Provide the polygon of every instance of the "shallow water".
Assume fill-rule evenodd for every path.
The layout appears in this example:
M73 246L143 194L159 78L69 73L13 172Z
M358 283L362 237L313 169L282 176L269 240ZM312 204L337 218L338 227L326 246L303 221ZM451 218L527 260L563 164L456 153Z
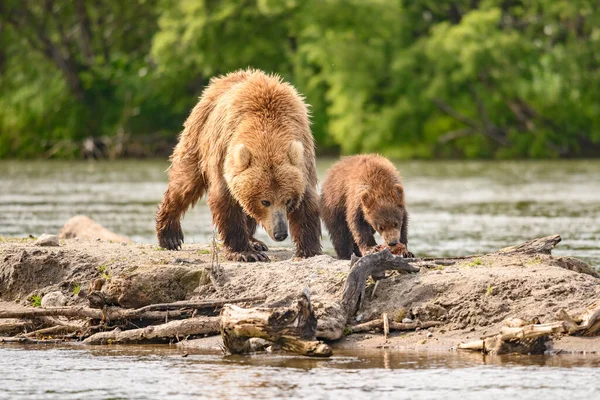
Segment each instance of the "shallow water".
M182 350L165 346L140 346L136 347L68 348L40 348L0 347L0 399L123 399L248 398L352 399L356 398L465 399L480 399L509 398L513 400L551 398L593 399L600 397L600 358L589 356L494 357L468 353L402 353L392 350L340 352L330 359L322 360L272 354L240 357L224 357L218 353L191 354L184 358Z
M411 215L409 234L410 249L418 256L444 256L486 252L536 237L560 233L563 240L554 254L570 254L584 259L599 267L600 261L600 160L577 161L443 162L408 161L397 164L404 177L408 209ZM130 237L135 241L155 243L154 228L154 215L167 184L167 161L151 160L127 160L106 162L39 161L0 161L0 235L17 236L38 235L45 232L57 232L68 218L77 214L86 214L110 229ZM203 199L182 221L187 243L207 243L212 235L211 218ZM334 160L319 160L318 167L320 179ZM327 251L333 251L326 234L322 243ZM258 236L267 242L274 244L260 228ZM292 245L289 240L282 245Z

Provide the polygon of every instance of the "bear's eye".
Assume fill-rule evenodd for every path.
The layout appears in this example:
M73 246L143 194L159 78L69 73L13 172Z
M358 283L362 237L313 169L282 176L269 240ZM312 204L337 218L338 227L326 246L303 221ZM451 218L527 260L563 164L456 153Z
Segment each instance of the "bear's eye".
M377 230L382 231L384 230L383 226L379 226L379 229Z
M268 207L272 204L267 200L262 200L261 203L266 207Z
M290 205L292 201L292 199L288 199L285 204L286 206L290 206Z
M398 224L396 221L393 226L395 228L399 227L398 226Z

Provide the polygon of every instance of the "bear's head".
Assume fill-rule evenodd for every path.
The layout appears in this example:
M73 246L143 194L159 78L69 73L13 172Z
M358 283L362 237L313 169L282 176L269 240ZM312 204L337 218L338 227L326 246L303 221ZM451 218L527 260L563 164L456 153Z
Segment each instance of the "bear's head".
M287 214L295 210L302 201L307 183L304 171L304 146L300 141L292 140L284 151L277 151L266 154L262 151L256 151L254 155L244 143L234 145L228 156L225 174L230 192L247 214L261 224L273 240L282 241L288 237L288 229Z
M395 184L383 193L379 193L368 189L363 190L360 194L360 199L365 220L375 229L388 245L394 246L400 242L400 238L405 212L404 190L401 184Z

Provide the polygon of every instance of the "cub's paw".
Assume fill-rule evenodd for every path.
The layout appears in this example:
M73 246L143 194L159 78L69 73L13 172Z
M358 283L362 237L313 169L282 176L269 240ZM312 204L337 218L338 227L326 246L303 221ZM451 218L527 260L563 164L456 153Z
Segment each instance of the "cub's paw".
M251 238L250 241L250 245L255 251L259 252L263 252L268 251L268 249L267 245L263 242L254 238Z
M411 252L407 250L401 255L405 258L415 258L415 255Z
M262 252L253 250L255 251L230 252L227 253L227 259L231 261L244 262L266 262L270 261L267 255Z
M181 224L178 223L169 225L165 228L157 232L157 235L160 247L170 250L177 250L181 248L184 241L184 236L180 225Z

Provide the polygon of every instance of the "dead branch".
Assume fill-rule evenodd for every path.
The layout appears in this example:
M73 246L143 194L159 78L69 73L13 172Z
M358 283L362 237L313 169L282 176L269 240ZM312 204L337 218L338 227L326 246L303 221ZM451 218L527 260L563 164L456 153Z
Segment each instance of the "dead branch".
M40 329L21 335L24 337L28 337L28 338L48 335L61 334L66 334L80 331L86 328L80 325L56 325L56 326L45 328Z
M144 328L122 331L118 329L108 332L100 332L93 335L84 340L83 343L92 345L103 344L155 343L168 343L175 340L182 340L188 337L209 334L215 334L219 332L220 327L219 323L220 317L195 317L187 319L169 322L161 325L149 326Z
M103 309L98 309L80 306L74 307L30 308L24 308L20 310L8 311L0 311L0 319L5 318L24 318L28 319L46 316L61 316L80 319L89 318L100 320L125 320L130 319L155 320L161 320L185 317L191 316L191 309L197 309L216 308L231 303L250 302L264 300L264 296L251 297L227 300L222 299L216 300L194 302L190 301L156 304L143 307L136 309L124 309L116 307L110 307Z
M36 339L25 337L0 337L0 343L11 343L34 344L58 344L66 341L63 339Z
M392 331L407 331L414 330L418 328L422 329L426 329L444 324L439 321L417 321L410 323L400 323L392 321L389 321L389 329ZM346 332L351 334L352 333L356 333L367 332L372 331L376 329L384 329L384 319L377 319L371 321L356 325L346 327Z

